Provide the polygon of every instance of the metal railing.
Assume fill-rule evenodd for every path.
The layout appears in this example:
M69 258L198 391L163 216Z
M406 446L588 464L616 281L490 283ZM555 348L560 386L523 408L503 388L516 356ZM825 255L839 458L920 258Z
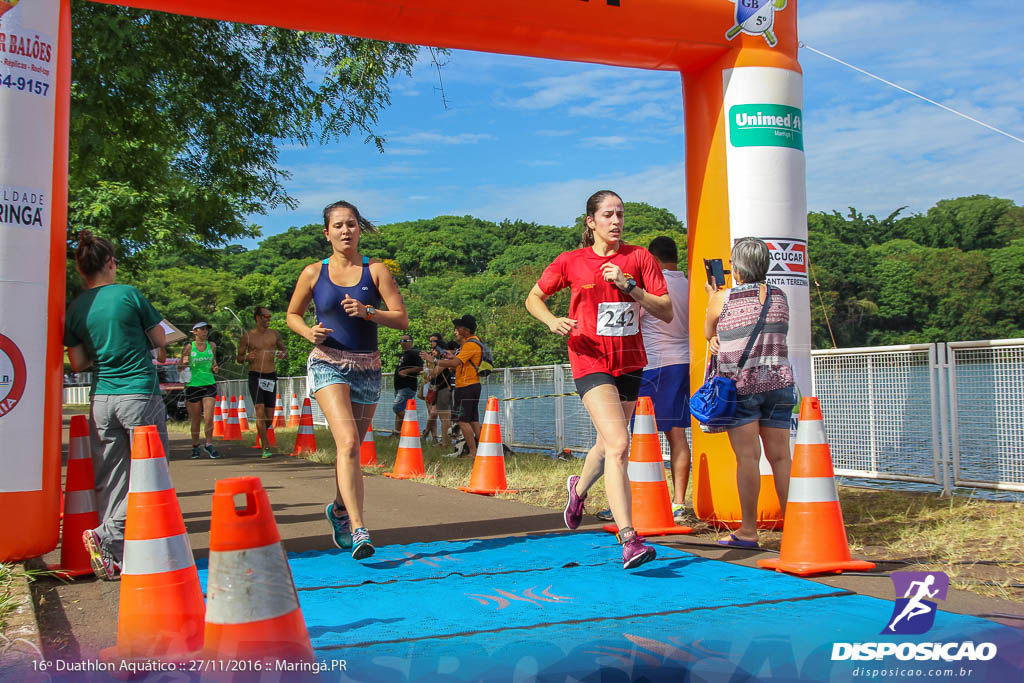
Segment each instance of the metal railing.
M955 485L1024 492L1024 339L997 340L812 351L812 391L820 400L836 474L843 476L939 485L947 495ZM482 401L493 395L502 400L499 416L504 442L511 447L536 449L558 453L565 449L584 452L594 443L595 431L579 397L571 394L575 390L568 364L499 369L483 382ZM391 432L394 427L392 378L390 372L384 376L381 398L372 423L376 431ZM306 396L306 377L281 377L278 387L286 415L290 413L292 393L300 405ZM218 393L245 397L248 416L255 415L244 379L218 382ZM65 402L88 402L88 387L65 388ZM327 424L315 400L311 401L315 424ZM426 419L426 409L418 412L422 428ZM662 437L662 451L667 459L667 445Z

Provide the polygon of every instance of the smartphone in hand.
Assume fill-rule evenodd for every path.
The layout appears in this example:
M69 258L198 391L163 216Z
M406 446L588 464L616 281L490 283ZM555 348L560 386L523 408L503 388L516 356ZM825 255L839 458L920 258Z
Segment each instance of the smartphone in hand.
M721 259L704 259L704 262L708 284L717 289L725 288L725 272Z

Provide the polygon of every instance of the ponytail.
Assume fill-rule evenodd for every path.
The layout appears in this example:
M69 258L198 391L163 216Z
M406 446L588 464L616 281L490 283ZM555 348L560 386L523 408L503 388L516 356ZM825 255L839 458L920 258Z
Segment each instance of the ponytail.
M82 230L79 234L79 242L75 250L75 259L79 270L85 278L90 279L97 275L115 255L114 247L110 241L104 238L93 235L90 230Z

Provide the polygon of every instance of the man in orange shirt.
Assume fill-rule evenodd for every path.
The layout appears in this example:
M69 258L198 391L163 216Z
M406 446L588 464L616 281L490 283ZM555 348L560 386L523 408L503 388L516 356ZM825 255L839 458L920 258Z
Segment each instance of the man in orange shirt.
M455 332L455 339L462 346L455 358L437 360L438 367L455 369L455 381L452 405L453 413L465 440L468 452L463 453L453 452L445 457L475 457L481 427L479 415L479 402L481 394L481 385L478 372L483 353L482 343L475 333L477 325L474 317L467 314L453 321Z

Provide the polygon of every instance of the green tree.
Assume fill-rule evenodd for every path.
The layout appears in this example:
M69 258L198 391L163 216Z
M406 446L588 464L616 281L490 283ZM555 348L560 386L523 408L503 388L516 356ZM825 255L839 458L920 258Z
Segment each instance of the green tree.
M284 187L288 173L277 164L278 143L287 140L305 144L357 133L380 148L384 141L376 129L378 113L390 103L389 78L411 70L418 47L355 38L207 20L93 3L75 3L71 12L74 36L69 194L70 223L116 239L129 258L151 244L176 253L197 253L236 238L257 236L258 228L245 222L244 216L295 203Z

